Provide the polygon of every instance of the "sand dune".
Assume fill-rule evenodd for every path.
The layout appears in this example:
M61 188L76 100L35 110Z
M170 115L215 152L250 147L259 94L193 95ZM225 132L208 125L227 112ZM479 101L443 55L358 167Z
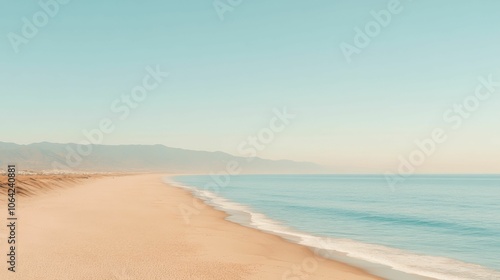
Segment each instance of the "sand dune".
M32 174L18 176L17 185L17 194L22 197L28 197L41 194L56 189L68 187L92 178L95 179L107 176L114 176L111 174L104 174L100 175L94 174ZM5 201L7 190L7 183L3 181L0 184L0 201Z

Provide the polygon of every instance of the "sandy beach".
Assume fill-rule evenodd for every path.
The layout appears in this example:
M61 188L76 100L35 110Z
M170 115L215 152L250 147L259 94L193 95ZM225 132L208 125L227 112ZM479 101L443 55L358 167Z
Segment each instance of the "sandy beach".
M183 218L178 206L200 203L184 190L167 185L162 182L163 175L158 174L105 176L71 179L62 182L63 187L53 188L49 191L35 192L30 196L18 197L18 258L15 273L9 272L4 261L0 270L0 279L48 279L52 280L91 279L225 279L229 280L248 279L262 280L269 279L289 280L310 279L342 279L346 280L379 279L351 266L317 257L307 248L287 242L278 237L223 220L227 214L208 207L191 217L189 225ZM0 249L3 256L7 254L7 228L3 225L0 229ZM6 210L5 201L1 201L0 220L6 221Z

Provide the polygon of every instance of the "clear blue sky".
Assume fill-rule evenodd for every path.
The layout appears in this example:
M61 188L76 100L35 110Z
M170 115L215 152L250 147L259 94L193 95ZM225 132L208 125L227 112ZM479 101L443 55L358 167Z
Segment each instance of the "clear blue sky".
M351 63L347 62L339 46L344 42L352 44L356 27L362 28L373 19L369 11L385 9L390 1L319 0L315 1L244 1L220 19L211 1L74 1L60 7L59 12L15 53L8 37L9 32L21 34L23 16L29 19L41 9L37 1L1 1L0 18L0 71L1 112L0 141L27 143L46 141L63 143L81 141L83 129L93 129L103 117L117 118L109 109L112 102L141 82L148 65L159 65L171 75L124 121L116 121L116 130L105 137L104 144L159 144L190 149L228 152L238 154L237 147L245 139L268 125L273 109L285 106L298 117L258 155L264 158L306 160L331 166L342 172L383 172L398 165L398 155L406 155L415 149L414 140L429 136L434 128L442 127L449 131L449 138L419 171L424 172L495 172L500 164L500 88L455 131L441 116L454 104L473 94L480 76L493 75L493 79L500 81L500 0L400 1L402 8L360 54L354 55Z

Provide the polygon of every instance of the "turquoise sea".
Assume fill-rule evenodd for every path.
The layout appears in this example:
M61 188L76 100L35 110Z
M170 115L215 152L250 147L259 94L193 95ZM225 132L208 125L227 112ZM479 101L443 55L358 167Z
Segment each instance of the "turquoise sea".
M241 175L216 178L212 176L178 176L171 179L180 187L187 188L207 203L230 214L229 220L281 236L293 242L331 253L328 257L356 265L387 279L426 279L463 280L500 279L500 176L462 175L425 175L414 176L392 189L383 176L363 175ZM214 187L217 182L221 187Z

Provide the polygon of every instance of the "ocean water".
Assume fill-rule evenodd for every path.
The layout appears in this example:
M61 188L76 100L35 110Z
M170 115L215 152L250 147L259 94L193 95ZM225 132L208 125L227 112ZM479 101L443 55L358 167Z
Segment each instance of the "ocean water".
M361 175L241 175L217 179L210 176L180 176L171 178L178 186L187 188L207 203L230 214L229 220L281 236L287 239L310 247L325 256L360 266L387 279L429 279L460 280L464 279L483 280L500 279L500 176L413 176L391 190L383 176ZM218 183L222 187L214 187Z

